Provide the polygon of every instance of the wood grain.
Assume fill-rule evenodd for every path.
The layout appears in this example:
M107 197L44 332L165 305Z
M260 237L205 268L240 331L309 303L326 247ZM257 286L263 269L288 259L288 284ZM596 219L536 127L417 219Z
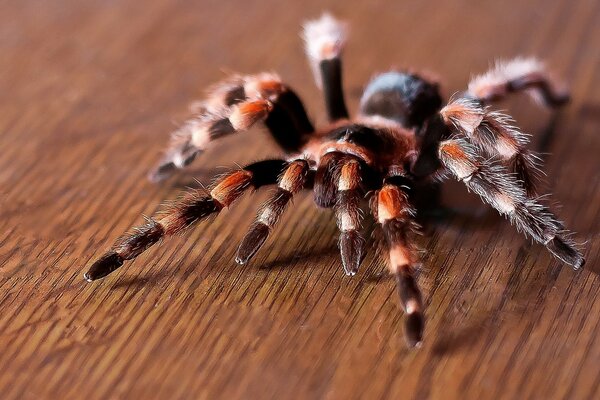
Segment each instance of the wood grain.
M433 398L587 399L600 397L600 277L599 251L600 3L594 0L532 0L527 2L459 1L320 2L120 1L26 1L0 2L0 392L3 399L100 398ZM547 156L548 189L562 206L559 213L585 245L586 269L576 273L515 233L511 226L455 183L446 186L443 202L459 212L428 228L422 240L424 269L419 278L426 297L428 322L424 348L407 351L402 336L401 313L393 284L377 251L370 251L358 275L351 279L343 274L336 248L336 228L331 213L315 209L309 194L299 196L272 238L249 266L239 267L233 261L235 250L266 192L247 197L217 218L156 247L103 281L87 284L82 278L83 269L122 233L195 180L206 183L224 167L277 154L277 150L260 130L224 140L199 158L190 170L158 186L144 178L167 140L167 133L188 116L187 105L202 95L204 87L224 76L222 69L249 72L276 70L302 95L314 120L325 121L320 94L312 84L298 34L301 21L319 15L325 8L350 21L353 33L346 57L345 83L350 107L355 111L362 87L375 72L394 66L431 71L442 79L446 96L462 89L472 73L482 72L494 58L533 54L544 58L572 87L573 102L555 117L520 98L505 104Z

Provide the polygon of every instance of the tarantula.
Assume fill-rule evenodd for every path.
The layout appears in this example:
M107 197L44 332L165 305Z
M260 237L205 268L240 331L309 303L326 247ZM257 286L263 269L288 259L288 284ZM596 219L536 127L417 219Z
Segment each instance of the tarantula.
M305 24L303 35L315 80L323 91L329 124L315 129L296 93L273 73L231 77L214 86L195 117L173 134L171 143L164 157L149 178L160 181L175 170L185 167L215 139L246 130L262 120L287 157L255 162L219 178L209 192L191 191L129 234L125 235L84 274L86 280L91 281L104 277L121 266L125 260L133 259L164 237L175 234L230 205L248 189L276 184L277 188L261 209L238 248L236 262L246 264L264 243L295 194L304 189L313 189L315 203L320 207L334 209L339 229L339 245L343 268L347 275L356 275L363 255L364 240L361 234L361 199L370 198L370 210L383 233L383 243L388 254L388 269L395 278L405 316L405 337L410 346L421 345L424 326L423 300L415 278L419 263L412 236L416 229L414 200L415 194L429 182L440 181L452 175L513 223L519 231L545 246L554 256L577 269L584 265L584 258L569 238L570 234L552 212L538 200L536 192L537 157L526 148L528 137L515 127L510 117L490 109L489 105L513 92L526 91L547 106L556 107L568 102L569 96L551 78L541 63L533 59L520 59L498 64L488 72L471 80L466 91L456 96L443 106L438 85L415 73L391 71L378 75L368 84L361 98L359 116L349 118L343 95L341 54L346 41L347 26L326 13L321 18Z

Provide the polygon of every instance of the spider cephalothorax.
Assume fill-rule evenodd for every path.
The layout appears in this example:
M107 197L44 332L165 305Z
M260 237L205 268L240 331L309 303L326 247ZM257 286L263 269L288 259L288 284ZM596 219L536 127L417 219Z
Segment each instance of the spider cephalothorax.
M360 208L364 197L369 198L370 209L381 230L390 272L396 277L401 303L406 314L405 331L408 344L413 346L421 343L424 324L423 303L414 275L419 262L412 238L415 228L414 193L426 183L453 176L511 221L522 232L544 246L558 258L578 269L585 263L583 257L568 238L569 233L550 210L538 200L536 193L536 156L526 149L528 138L514 126L510 117L491 110L488 105L512 92L526 91L548 106L562 106L569 98L549 77L542 64L532 59L517 59L507 63L498 63L494 69L472 80L466 91L443 107L437 84L411 73L389 72L376 76L365 89L358 118L350 118L344 100L341 75L341 55L346 35L346 26L328 15L307 23L304 32L307 50L317 84L323 89L329 122L325 127L314 128L299 97L274 74L234 76L216 85L202 104L197 116L172 135L172 141L163 159L150 176L155 181L188 164L214 140L226 135L246 130L261 120L286 154L285 158L255 162L234 171L217 180L208 193L192 191L121 239L84 274L89 281L104 277L166 236L180 232L194 223L229 206L248 189L269 185L278 185L271 197L262 207L238 249L236 262L246 264L265 241L294 195L304 189L313 190L316 205L334 209L340 232L339 244L343 267L347 275L355 274L364 255Z

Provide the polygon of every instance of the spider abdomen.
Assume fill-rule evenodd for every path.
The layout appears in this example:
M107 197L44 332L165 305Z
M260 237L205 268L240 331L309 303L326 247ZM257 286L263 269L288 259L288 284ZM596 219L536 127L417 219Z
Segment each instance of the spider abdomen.
M425 80L418 75L401 72L393 71L377 75L366 87L360 102L361 113L366 116L376 115L391 119L406 127L420 127L426 119L435 113L442 106L442 101L437 84Z

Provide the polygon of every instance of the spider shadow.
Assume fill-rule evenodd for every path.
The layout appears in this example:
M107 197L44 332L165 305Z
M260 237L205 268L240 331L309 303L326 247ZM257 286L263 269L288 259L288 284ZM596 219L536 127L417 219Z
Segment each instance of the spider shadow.
M462 350L463 348L470 347L480 339L489 326L487 319L480 319L458 329L451 326L439 333L436 340L433 345L432 351L435 356L444 356L454 354Z
M365 277L363 279L365 283L372 285L376 285L385 283L395 281L395 277L386 270L382 270L384 271L379 271L367 272Z
M542 154L545 159L552 144L556 138L557 128L559 122L561 118L561 111L556 111L552 113L548 122L538 135L537 145L535 147L535 151Z
M418 207L416 221L422 228L423 233L430 235L434 233L436 229L442 227L459 228L463 230L471 230L476 231L491 228L505 220L492 207L482 202L477 196L472 193L467 192L465 188L458 182L448 181L443 186L445 200L440 200L434 204L430 204Z
M304 266L309 265L314 265L322 262L324 258L329 258L333 260L338 260L339 254L339 249L337 245L333 244L319 248L293 252L282 257L278 257L272 260L263 263L257 267L259 270L266 271L288 268L293 264L297 267L296 261L302 261ZM369 249L375 248L373 241L371 240L365 244L365 249L361 263L362 267L358 274L363 274L362 281L368 284L378 284L391 281L395 278L387 270L381 271L377 271L372 268L364 268L365 259L370 253Z
M120 279L111 286L112 289L131 289L138 290L142 288L156 287L164 280L174 276L173 271L169 270L162 270L158 271L142 271L139 275Z
M311 264L311 261L319 262L325 257L334 257L339 251L336 245L331 245L322 248L314 249L310 249L298 252L293 252L284 256L268 261L257 267L260 270L273 270L287 268L296 261L302 260L307 264Z

